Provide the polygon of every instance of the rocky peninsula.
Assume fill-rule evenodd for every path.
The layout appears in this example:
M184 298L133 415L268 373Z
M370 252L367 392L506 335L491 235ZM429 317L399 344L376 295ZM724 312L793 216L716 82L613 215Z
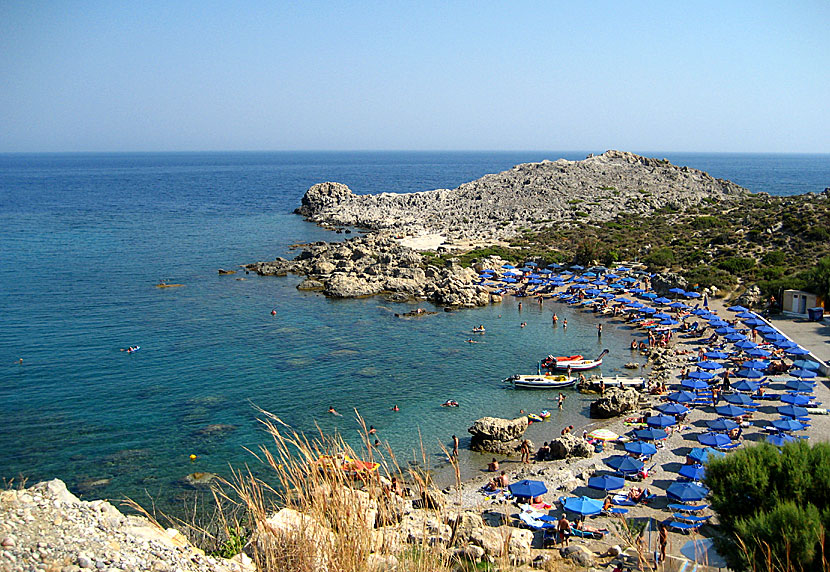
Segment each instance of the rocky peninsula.
M515 236L528 226L573 224L575 212L591 220L610 220L623 213L647 215L669 206L675 209L683 209L708 200L729 204L747 195L749 191L729 181L714 178L702 171L673 165L668 160L643 157L629 152L611 151L579 161L560 160L521 164L507 171L488 175L450 190L444 189L404 194L384 193L373 195L356 195L344 184L328 182L312 186L302 199L302 204L295 212L314 222L355 226L373 230L391 229L401 234L440 233L452 240L471 240L491 242Z

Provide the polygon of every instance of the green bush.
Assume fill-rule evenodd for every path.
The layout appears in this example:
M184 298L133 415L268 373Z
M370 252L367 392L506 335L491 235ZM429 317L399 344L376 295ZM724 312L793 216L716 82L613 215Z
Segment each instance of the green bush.
M741 257L731 257L717 263L717 267L734 274L740 274L754 267L755 265L755 260L751 258Z
M710 502L718 517L723 535L718 540L719 551L734 570L822 570L822 549L825 538L825 524L830 514L830 443L818 443L811 448L805 441L798 440L779 449L766 443L742 449L726 457L709 461L704 482L711 489Z
M785 262L787 257L785 253L779 250L771 251L764 254L761 259L761 263L767 266L777 266L781 265Z
M691 224L692 228L696 230L700 230L718 228L726 226L726 222L714 216L701 216L694 219Z
M644 258L644 262L652 269L656 269L670 267L673 263L675 259L673 249L666 247L654 249Z

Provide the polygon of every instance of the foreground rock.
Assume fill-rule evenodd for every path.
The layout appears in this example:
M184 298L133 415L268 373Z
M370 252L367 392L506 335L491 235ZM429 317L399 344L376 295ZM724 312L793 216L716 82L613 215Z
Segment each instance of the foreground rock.
M124 515L107 501L83 502L69 492L61 480L40 483L24 490L11 490L0 492L0 570L54 570L78 572L82 569L97 570L179 570L183 572L253 572L252 562L246 557L240 556L231 561L205 556L203 552L189 544L183 535L174 529L164 530L142 517Z
M631 388L624 388L614 387L606 390L605 395L599 399L591 403L590 408L590 415L594 418L609 418L619 416L626 412L634 410L638 406L639 395L638 390Z
M529 425L527 417L523 416L512 420L490 417L486 417L476 420L468 432L472 435L470 447L473 451L492 453L502 455L516 454L520 446L523 436Z
M594 454L594 449L586 440L569 433L568 433L550 442L550 451L549 458L544 460L553 460L564 459L572 457L590 457Z
M290 273L305 275L306 279L297 286L301 290L320 290L328 297L341 298L365 297L382 294L394 301L427 300L439 305L467 307L483 306L495 301L486 288L473 284L479 278L474 269L451 263L441 267L426 264L421 253L403 246L388 233L374 233L368 236L351 239L341 243L318 242L308 246L291 261L280 258L270 262L259 262L247 265L246 270L262 275L284 276Z
M556 224L588 218L592 220L610 220L622 213L650 214L665 207L682 209L711 199L724 204L741 197L749 191L728 181L716 179L701 171L673 165L665 159L647 158L626 152L609 151L580 161L559 160L518 165L501 173L488 175L452 190L445 189L405 194L383 193L375 195L356 195L346 185L329 182L316 185L308 190L296 212L315 222L358 226L370 229L395 229L400 232L444 234L451 239L493 240L517 235L522 227L537 225L540 219Z

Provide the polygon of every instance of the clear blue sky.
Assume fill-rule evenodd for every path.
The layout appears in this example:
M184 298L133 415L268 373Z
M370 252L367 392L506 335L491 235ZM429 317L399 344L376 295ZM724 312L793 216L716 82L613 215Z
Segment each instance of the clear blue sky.
M660 2L458 2L421 0L417 2L364 2L58 1L0 1L0 152L33 151L276 150L320 149L515 150L621 149L626 150L830 153L830 2L826 0L792 2L766 1Z

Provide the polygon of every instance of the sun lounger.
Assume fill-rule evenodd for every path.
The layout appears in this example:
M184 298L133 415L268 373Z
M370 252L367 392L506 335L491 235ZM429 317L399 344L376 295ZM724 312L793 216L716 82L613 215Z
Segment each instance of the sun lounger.
M665 524L668 528L682 532L688 532L697 531L703 523L692 523L676 521L670 521Z
M626 514L630 511L627 508L611 507L606 511L604 511L605 516L606 515L622 515Z
M600 539L604 536L604 532L583 531L572 527L571 530L571 536L581 538Z
M532 530L542 530L556 527L556 523L546 522L534 517L530 514L525 512L521 512L519 516L520 521L528 528Z
M701 524L706 522L710 519L711 515L702 516L698 515L693 515L681 513L674 513L672 516L677 520L688 522Z
M612 503L617 506L636 506L635 502L629 499L624 495L616 495L612 497Z
M673 504L668 504L667 507L671 510L675 511L688 512L698 512L705 509L709 507L709 504L697 505Z

